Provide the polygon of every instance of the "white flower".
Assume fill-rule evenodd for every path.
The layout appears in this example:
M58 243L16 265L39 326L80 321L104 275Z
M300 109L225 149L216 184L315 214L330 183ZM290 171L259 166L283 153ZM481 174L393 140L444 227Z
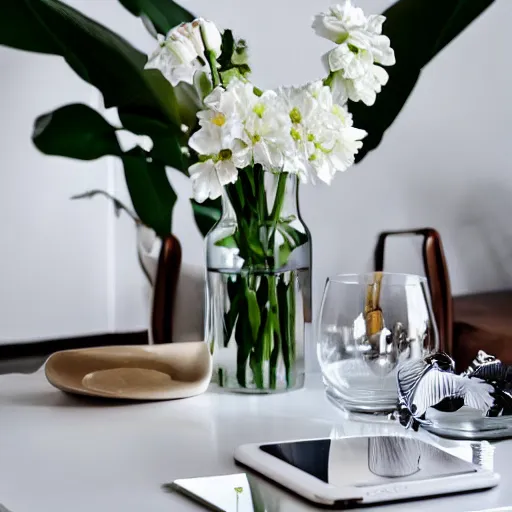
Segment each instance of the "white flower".
M350 36L353 31L364 28L367 22L367 20L362 10L353 6L350 0L346 0L343 4L332 5L327 13L321 13L316 16L313 23L313 27L316 33L320 36L330 40L338 44L344 43Z
M313 28L318 35L328 39L344 47L342 51L344 55L350 49L357 54L357 50L369 51L374 62L384 65L395 65L394 53L390 46L390 41L388 37L382 35L382 26L386 18L381 15L370 15L367 19L362 10L353 6L350 0L345 0L344 4L332 6L327 13L322 13L316 16L313 23ZM346 78L356 78L347 71ZM332 57L333 61L340 62L340 57ZM335 69L331 68L332 72L343 68ZM338 47L332 52L340 51Z
M374 64L389 65L395 65L394 51L391 49L389 37L382 35L382 27L385 17L380 15L372 15L366 18L361 10L353 7L350 0L346 0L344 4L331 7L328 13L322 13L316 17L313 26L317 34L339 44L323 58L330 74L328 81L332 87L337 103L344 104L349 98L353 101L362 101L368 105L373 105L376 99L376 95L387 82L388 78L387 72Z
M203 118L209 119L214 113L222 113L227 119L236 120L242 125L252 112L259 98L254 91L254 86L250 83L243 82L239 80L233 80L226 88L218 87L205 99L204 103L211 110L199 113L200 124Z
M347 169L354 163L355 155L362 146L361 139L366 136L366 132L353 128L351 116L346 109L333 101L331 90L320 81L301 88L281 88L278 93L286 104L292 122L291 135L296 147L296 151L292 153L285 167L290 169L298 165L299 174L303 181L319 179L329 184L337 172L341 172Z
M200 155L200 162L191 166L189 170L193 184L194 197L198 202L202 202L208 198L213 199L220 197L223 186L233 183L238 179L238 168L243 168L250 164L250 154L246 146L241 140L231 136L229 132L229 126L219 119L218 123L212 122L204 126L189 139L189 146Z
M294 151L293 140L290 135L291 123L289 116L282 102L274 91L266 91L261 97L257 99L244 122L245 134L245 141L252 147L254 163L262 165L265 170L274 171L282 171L287 154Z
M194 76L198 70L206 71L210 68L206 64L208 60L205 54L205 43L207 50L212 50L217 58L221 53L222 36L213 22L200 18L188 23L184 23L171 30L166 38L159 36L159 46L149 58L146 68L158 68L170 82L174 86L181 82L193 84Z
M345 78L354 79L362 77L367 73L369 69L373 64L373 57L370 51L363 49L359 46L343 43L333 50L327 55L328 63L328 70L332 72L342 71Z
M199 122L201 126L220 123L229 127L227 131L228 137L240 139L249 149L251 156L251 161L256 164L261 164L265 170L274 171L281 171L284 165L286 155L294 149L290 133L291 122L282 101L274 91L268 91L260 95L256 94L252 84L235 79L229 83L226 89L218 87L204 100L209 109L198 113Z
M381 92L381 88L388 82L389 76L385 69L376 65L372 65L369 71L362 77L355 79L348 79L344 78L343 73L339 71L331 75L331 89L336 102L343 105L350 99L355 102L360 101L371 107L375 102L377 93Z
M159 69L167 80L174 86L183 81L192 85L195 72L202 67L197 59L198 55L191 41L180 34L171 32L170 36L166 40L159 34L159 46L150 57L146 65L146 69Z

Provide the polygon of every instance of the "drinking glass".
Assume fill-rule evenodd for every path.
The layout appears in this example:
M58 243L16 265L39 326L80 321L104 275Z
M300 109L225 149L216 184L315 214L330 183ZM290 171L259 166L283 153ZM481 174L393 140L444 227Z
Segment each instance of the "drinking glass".
M342 409L355 412L384 413L394 410L398 400L396 377L399 366L408 360L424 358L438 349L438 334L432 311L426 278L414 275L377 272L366 274L339 275L328 279L325 288L317 328L317 353L328 398Z

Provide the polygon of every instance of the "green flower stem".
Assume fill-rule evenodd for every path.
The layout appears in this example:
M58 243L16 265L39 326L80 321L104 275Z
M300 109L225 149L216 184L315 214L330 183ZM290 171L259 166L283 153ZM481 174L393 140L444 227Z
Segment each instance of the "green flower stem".
M208 62L212 75L213 85L213 89L222 84L221 78L217 66L217 61L216 56L214 51L210 50L206 50L205 54L208 60Z
M277 385L277 364L279 356L279 352L282 342L280 328L281 330L281 322L279 302L277 294L277 286L276 282L278 278L275 276L269 276L269 306L272 322L273 347L270 354L269 373L269 385L270 389L276 389ZM280 279L284 279L282 275Z
M281 247L275 248L275 238L279 226L284 225L282 218L288 174L279 174L273 204L269 214L264 182L265 172L258 166L240 171L240 180L225 189L236 215L237 230L231 237L230 243L235 242L239 249L239 255L245 262L239 274L233 274L228 286L230 309L224 314L225 343L229 342L230 334L234 328L237 347L237 382L243 388L253 386L259 389L277 389L280 357L285 365L287 386L293 385L292 376L295 353L295 315L294 298L296 271L277 272L282 260ZM301 244L297 237L291 236L286 246L290 250Z

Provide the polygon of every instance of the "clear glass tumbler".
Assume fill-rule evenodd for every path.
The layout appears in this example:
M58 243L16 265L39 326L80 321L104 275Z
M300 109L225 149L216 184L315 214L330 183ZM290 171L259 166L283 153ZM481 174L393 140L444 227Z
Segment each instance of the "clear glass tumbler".
M395 410L397 403L397 392L396 373L401 364L413 358L423 358L438 349L438 336L426 280L420 276L377 272L357 275L338 275L327 280L317 327L317 353L328 397L342 409L355 412L383 413Z

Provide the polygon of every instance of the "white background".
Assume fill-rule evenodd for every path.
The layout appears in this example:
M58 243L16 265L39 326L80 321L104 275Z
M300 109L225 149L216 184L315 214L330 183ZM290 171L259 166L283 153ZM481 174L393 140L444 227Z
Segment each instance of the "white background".
M369 267L376 234L382 230L432 225L442 233L455 294L512 286L511 163L512 152L510 121L512 117L509 30L512 13L512 1L498 1L427 67L408 104L378 149L331 185L301 188L301 209L314 238L314 308L318 306L325 277L334 273L363 271ZM67 103L84 102L102 111L101 96L72 72L61 58L28 53L0 47L0 231L1 235L0 296L0 344L102 332L144 329L147 324L147 285L137 263L134 225L125 215L116 220L110 204L103 199L70 202L70 196L91 188L104 188L129 202L120 165L108 157L91 163L41 155L30 142L33 120L39 115ZM250 45L255 82L262 88L305 82L323 75L319 58L330 46L309 29L311 16L328 5L316 0L183 0L183 5L246 38ZM154 42L137 19L124 10L116 0L69 0L70 4L117 31L145 53L153 51ZM184 262L201 266L203 258L202 240L194 224L188 204L190 189L186 179L172 170L169 175L180 196L173 227L183 246ZM393 243L388 270L420 271L419 252L414 242ZM380 12L392 2L386 0L359 0L366 12Z

